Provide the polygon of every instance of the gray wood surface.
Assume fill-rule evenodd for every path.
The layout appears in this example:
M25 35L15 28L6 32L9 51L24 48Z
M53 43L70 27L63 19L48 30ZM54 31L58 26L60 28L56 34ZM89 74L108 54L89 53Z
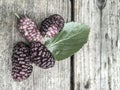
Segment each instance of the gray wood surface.
M120 0L0 0L0 90L120 90ZM80 51L74 55L74 63L70 61L70 58L67 59L60 62L56 62L56 66L52 68L47 70L42 69L34 65L33 64L34 68L32 75L26 80L22 82L16 82L12 80L11 73L11 61L12 49L14 44L19 41L24 41L26 42L22 37L18 31L16 27L16 18L14 15L14 13L22 14L26 14L30 16L38 25L46 17L52 14L57 13L61 15L65 18L66 22L73 20L75 21L84 23L90 26L91 29L90 32L88 43L86 43Z
M99 9L97 7L95 2L93 1L95 0L76 0L75 7L77 8L75 12L75 20L79 22L85 23L90 26L91 29L90 30L89 40L87 44L75 55L75 90L100 90L100 41L101 43L100 38L100 16Z
M118 0L107 0L106 4L104 3L106 0L76 0L75 5L76 10L75 11L75 21L82 22L88 24L91 28L89 39L88 43L75 55L75 61L74 59L75 65L74 64L75 67L75 90L120 90L120 36L119 38L120 32L120 1Z
M34 65L34 69L32 75L26 80L22 82L16 82L12 80L11 73L11 60L12 48L14 44L15 43L22 40L23 41L25 41L19 33L16 27L16 19L14 15L14 13L27 14L39 24L40 24L40 22L48 16L52 14L57 13L61 15L65 18L66 22L70 21L70 1L68 0L62 1L64 0L0 0L0 90L70 90L70 61L69 59L61 61L62 62L56 62L56 63L55 67L47 70L41 69Z

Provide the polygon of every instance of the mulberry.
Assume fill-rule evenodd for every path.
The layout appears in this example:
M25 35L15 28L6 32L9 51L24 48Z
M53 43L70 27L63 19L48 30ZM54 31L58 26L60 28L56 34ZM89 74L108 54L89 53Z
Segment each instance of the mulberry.
M55 62L54 57L53 58L52 54L44 45L39 42L31 42L30 45L30 51L31 61L38 66L44 69L50 68L54 66Z
M18 42L14 47L13 51L12 60L12 76L15 81L21 81L26 79L31 75L33 68L30 62L30 59L29 48L26 44L22 42Z
M61 15L55 14L53 15L52 15L45 19L41 24L40 31L43 36L47 35L49 37L53 37L59 33L62 29L64 25L64 21L63 17L59 16Z
M38 41L43 43L43 38L40 32L39 31L39 30L35 22L33 21L31 20L33 19L31 19L26 16L22 16L18 18L18 25L17 23L18 27L18 28L20 32L25 39L30 42L34 41Z

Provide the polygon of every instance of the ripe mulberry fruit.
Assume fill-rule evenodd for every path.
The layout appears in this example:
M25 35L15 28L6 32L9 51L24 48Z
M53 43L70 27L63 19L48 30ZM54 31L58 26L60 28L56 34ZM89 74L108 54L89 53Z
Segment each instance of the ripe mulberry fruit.
M40 31L43 36L47 35L49 37L53 37L59 33L62 29L64 25L64 21L63 17L59 16L61 15L55 14L53 15L52 15L45 19L41 24Z
M38 41L42 43L43 43L43 38L40 32L39 31L39 30L35 22L33 21L31 20L33 19L31 19L26 16L20 16L22 17L18 17L18 25L17 23L18 27L18 28L20 32L25 39L30 42L34 41Z
M42 44L39 42L31 42L30 45L30 54L32 62L38 66L44 69L50 68L54 66L55 62L54 57L53 57L51 52Z
M30 62L30 57L29 48L26 44L22 42L18 42L14 47L13 51L12 60L12 76L15 81L21 81L26 79L31 75L33 68Z

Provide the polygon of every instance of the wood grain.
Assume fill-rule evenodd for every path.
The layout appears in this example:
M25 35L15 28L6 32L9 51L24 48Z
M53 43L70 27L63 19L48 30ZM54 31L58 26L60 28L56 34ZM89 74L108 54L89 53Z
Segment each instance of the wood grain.
M100 15L99 10L96 5L96 2L93 0L76 0L75 7L75 21L79 22L84 23L90 26L90 33L88 43L84 45L84 46L75 56L75 69L74 67L75 73L75 90L100 90L100 41L101 43L100 38Z
M75 19L76 21L88 24L91 28L90 32L89 39L88 43L80 50L80 52L75 55L75 79L75 90L119 90L120 88L119 82L120 77L119 73L120 63L120 45L119 47L120 41L120 36L119 38L120 30L120 15L119 17L120 11L120 1L118 0L107 0L106 6L103 5L99 3L99 7L97 7L98 2L96 2L97 0L77 0L75 2ZM97 1L104 1L106 0L99 0Z
M14 15L14 13L22 14L26 14L32 18L34 20L40 25L40 22L48 16L55 13L62 15L65 18L66 22L70 21L71 14L70 11L70 1L68 0L0 0L0 50L0 90L70 90L70 62L69 58L60 62L56 62L56 63L55 67L47 70L41 69L34 65L33 64L34 68L32 75L26 80L22 82L16 82L12 80L11 73L11 58L13 45L19 41L25 41L19 33L16 27L16 19Z
M120 0L0 0L0 90L120 90L120 34ZM56 62L56 63L55 67L47 70L42 69L34 65L33 64L34 68L32 75L26 80L22 82L16 82L12 80L11 73L11 61L12 49L15 43L19 41L23 41L26 42L22 36L21 36L16 27L16 18L14 15L14 13L22 14L26 14L34 20L40 26L41 21L45 19L47 17L52 14L57 13L61 15L65 18L66 22L68 22L72 20L79 22L84 23L90 26L91 30L90 31L89 39L88 41L79 52L75 54L74 61L74 63L70 62L70 59L64 60L60 62Z
M119 90L120 88L120 84L119 86L120 80L120 72L119 74L120 70L120 36L119 38L120 34L120 1L118 0L109 0L111 1L107 1L107 3L106 7L103 11L103 17L102 15L103 22L102 29L103 27L102 33L103 31L103 39L102 37L103 43L104 43L102 49L103 47L103 54L105 58L103 60L104 64L107 63L105 69L104 67L103 71L107 69L109 69L106 72L108 80L106 83L107 85L108 83L108 89L106 90ZM104 90L105 90L104 86L103 89ZM103 75L102 77L104 77Z

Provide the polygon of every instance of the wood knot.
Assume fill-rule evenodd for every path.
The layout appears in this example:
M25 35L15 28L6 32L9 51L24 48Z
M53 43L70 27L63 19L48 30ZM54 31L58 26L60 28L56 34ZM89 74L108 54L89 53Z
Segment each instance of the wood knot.
M90 80L88 80L84 87L85 89L89 89L90 85Z
M104 8L106 5L107 0L97 0L96 3L98 7L100 10L104 9Z

